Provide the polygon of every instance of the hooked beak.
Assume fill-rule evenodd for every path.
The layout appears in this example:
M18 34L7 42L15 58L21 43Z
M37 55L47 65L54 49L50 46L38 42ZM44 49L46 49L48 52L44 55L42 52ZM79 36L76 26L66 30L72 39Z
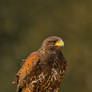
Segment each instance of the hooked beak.
M55 45L55 46L60 47L64 47L64 41L62 40L58 41L57 41Z

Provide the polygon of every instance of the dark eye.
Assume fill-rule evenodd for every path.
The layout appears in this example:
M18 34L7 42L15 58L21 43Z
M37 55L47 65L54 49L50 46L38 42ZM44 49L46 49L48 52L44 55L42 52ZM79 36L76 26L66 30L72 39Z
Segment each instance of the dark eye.
M56 43L56 41L53 41L53 43Z
M56 43L56 41L48 41L48 43Z

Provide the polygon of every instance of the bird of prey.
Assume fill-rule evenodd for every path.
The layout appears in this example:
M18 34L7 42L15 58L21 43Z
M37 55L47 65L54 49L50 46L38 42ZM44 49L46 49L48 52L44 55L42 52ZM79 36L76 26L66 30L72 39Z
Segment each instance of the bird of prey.
M59 37L55 36L51 36L44 40L41 46L41 48L29 55L20 69L17 73L15 78L13 82L13 83L17 84L17 92L58 92L58 88L59 88L61 83L64 78L67 62L64 57L61 51L61 47L65 46L64 45L64 41Z

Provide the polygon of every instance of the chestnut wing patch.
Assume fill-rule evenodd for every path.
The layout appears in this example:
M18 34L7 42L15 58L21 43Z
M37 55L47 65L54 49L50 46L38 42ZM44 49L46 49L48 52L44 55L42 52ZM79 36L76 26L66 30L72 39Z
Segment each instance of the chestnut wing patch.
M38 55L35 51L35 53L31 54L26 60L20 69L17 73L15 79L13 83L21 85L23 81L27 76L28 74L32 72L33 68L35 68L35 67L37 63L39 58L38 59Z

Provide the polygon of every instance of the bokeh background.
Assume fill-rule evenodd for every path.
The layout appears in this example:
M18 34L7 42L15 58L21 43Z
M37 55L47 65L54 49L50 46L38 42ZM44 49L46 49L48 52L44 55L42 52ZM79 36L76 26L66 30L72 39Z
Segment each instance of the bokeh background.
M11 83L16 73L20 67L21 59L26 57L32 52L38 49L45 38L52 35L56 35L61 37L63 38L65 42L65 46L62 50L62 51L68 62L68 64L66 76L60 89L60 92L71 92L92 92L92 0L0 0L0 92L16 92L16 86L12 85Z

